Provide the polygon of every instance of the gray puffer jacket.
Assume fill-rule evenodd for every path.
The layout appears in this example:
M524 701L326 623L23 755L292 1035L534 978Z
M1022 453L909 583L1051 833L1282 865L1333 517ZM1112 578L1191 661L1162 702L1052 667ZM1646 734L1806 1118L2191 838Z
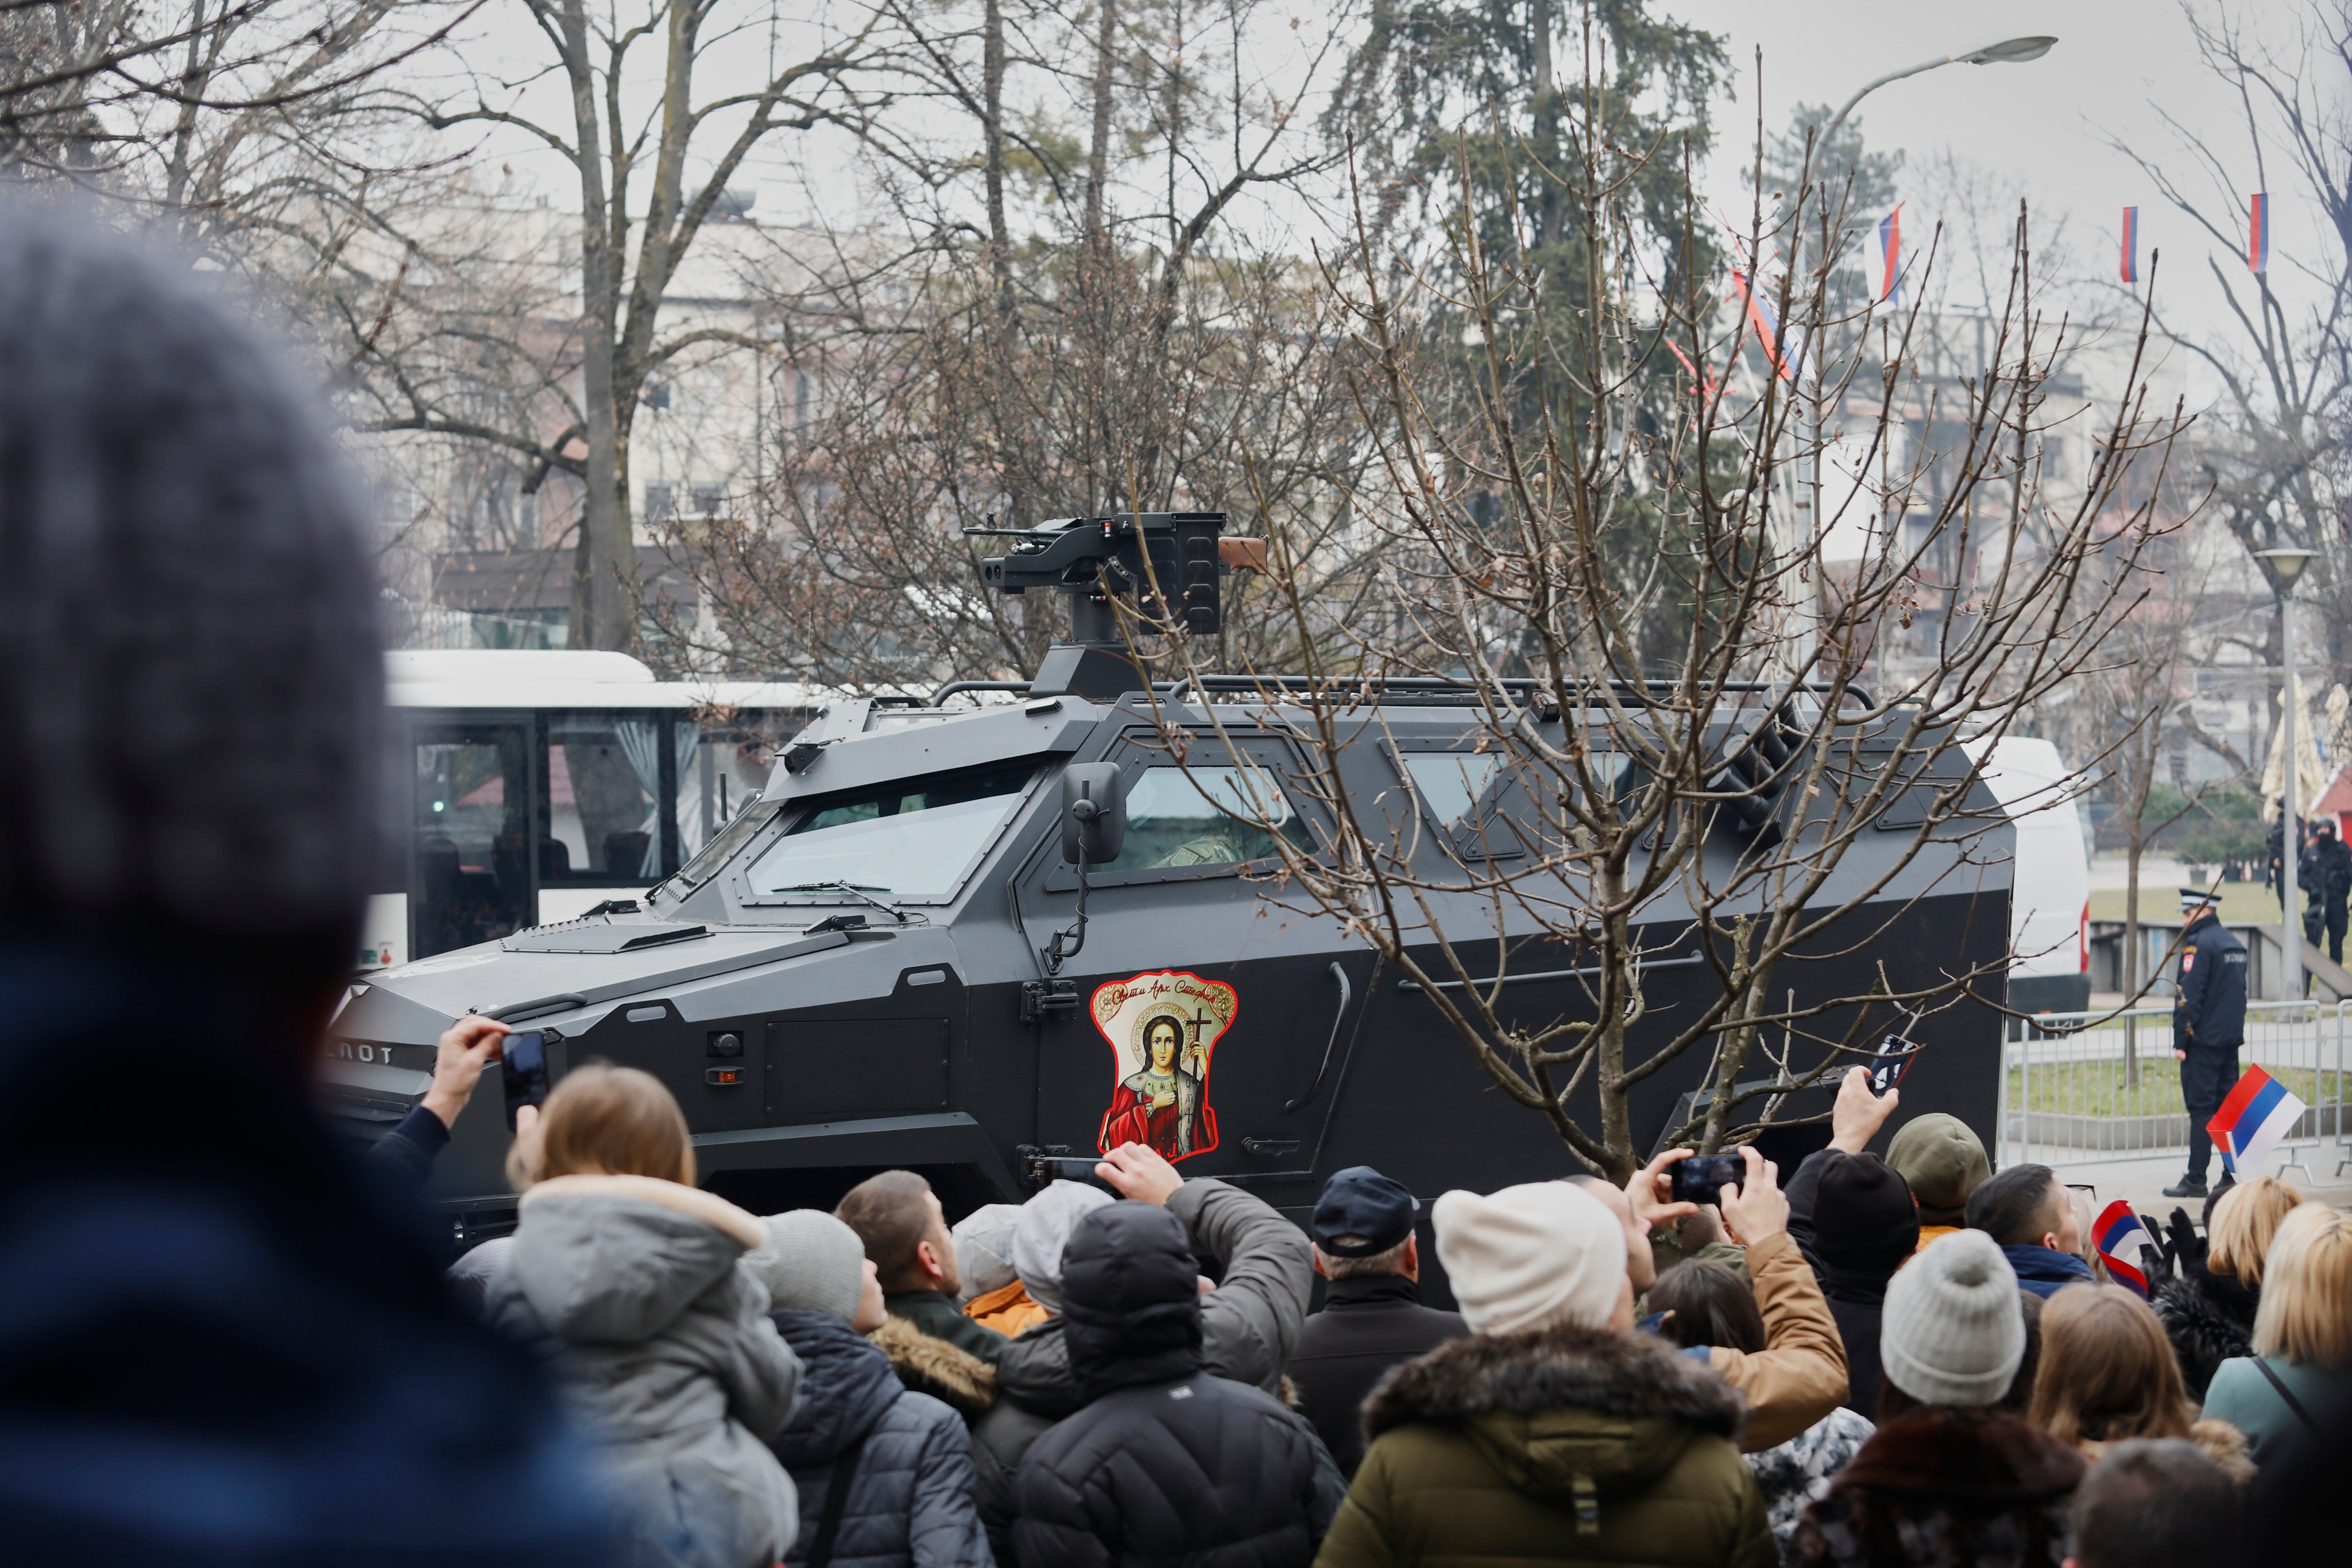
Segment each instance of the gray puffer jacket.
M804 1369L803 1395L793 1419L771 1444L799 1488L799 1536L786 1557L794 1565L808 1562L835 1469L850 1447L861 1443L835 1542L832 1568L993 1568L993 1561L975 1508L970 1438L961 1416L940 1399L906 1389L887 1355L846 1323L829 1313L786 1310L771 1315Z
M1215 1179L1187 1180L1165 1206L1185 1227L1196 1256L1222 1260L1223 1279L1201 1302L1206 1372L1279 1396L1285 1370L1300 1336L1313 1284L1311 1249L1303 1232L1264 1201ZM1000 1563L1012 1564L1013 1479L1031 1443L1082 1405L1059 1316L1016 1336L998 1355L996 1404L973 1429L980 1511Z
M523 1194L512 1251L488 1291L484 1312L494 1325L548 1347L558 1373L604 1449L609 1484L632 1542L631 1562L644 1568L768 1568L796 1533L793 1487L763 1440L782 1427L793 1409L801 1366L767 1317L767 1292L736 1260L767 1239L760 1220L716 1196L675 1183L628 1176L568 1176L545 1181Z

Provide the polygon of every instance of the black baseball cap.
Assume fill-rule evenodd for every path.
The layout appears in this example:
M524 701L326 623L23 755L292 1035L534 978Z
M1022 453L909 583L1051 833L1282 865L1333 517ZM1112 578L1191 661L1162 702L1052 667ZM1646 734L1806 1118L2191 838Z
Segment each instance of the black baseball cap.
M1405 1186L1366 1165L1338 1171L1326 1185L1312 1215L1310 1228L1316 1243L1326 1255L1337 1258L1366 1258L1398 1247L1412 1234L1419 1202Z

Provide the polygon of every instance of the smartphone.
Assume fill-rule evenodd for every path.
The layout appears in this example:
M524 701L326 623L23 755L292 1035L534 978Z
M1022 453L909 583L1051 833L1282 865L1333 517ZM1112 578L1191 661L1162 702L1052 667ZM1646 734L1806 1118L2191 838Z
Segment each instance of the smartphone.
M500 1041L501 1064L504 1082L507 1122L510 1131L516 1129L518 1110L524 1105L542 1105L551 1089L543 1030L510 1031Z
M1117 1197L1121 1196L1114 1186L1096 1175L1096 1166L1100 1161L1097 1155L1074 1156L1034 1155L1029 1162L1031 1179L1041 1186L1055 1180L1069 1180L1096 1186Z
M1738 1186L1744 1178L1743 1160L1737 1155L1689 1156L1669 1166L1671 1194L1673 1201L1711 1205L1718 1203L1720 1189L1727 1185Z
M1898 1035L1890 1035L1884 1038L1878 1047L1870 1069L1869 1085L1874 1096L1883 1097L1898 1085L1922 1048Z

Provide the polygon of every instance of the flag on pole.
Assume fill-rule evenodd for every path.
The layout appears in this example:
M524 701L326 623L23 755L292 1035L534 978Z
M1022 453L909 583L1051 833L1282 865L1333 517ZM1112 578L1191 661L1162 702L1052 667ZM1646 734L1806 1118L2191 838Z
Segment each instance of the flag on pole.
M1748 277L1735 267L1733 276L1748 319L1775 372L1783 380L1793 380L1793 371L1782 353L1780 323L1769 299L1756 288Z
M2249 1066L2206 1126L2231 1173L2255 1173L2308 1108L2258 1066Z
M2120 277L2126 283L2136 283L2137 279L2137 259L2138 216L2139 208L2126 205L2123 210Z
M2098 1249L2113 1278L2136 1289L2144 1298L2148 1294L2147 1281L2140 1264L2140 1249L2158 1245L2145 1225L2126 1201L2117 1199L2102 1211L2095 1224Z
M1901 204L1878 225L1878 237L1881 253L1881 279L1876 294L1876 299L1900 307L1900 251L1901 247L1899 217Z
M2270 215L2266 193L2254 193L2251 199L2250 241L2248 256L2249 271L2256 275L2266 274L2269 263L2270 243Z

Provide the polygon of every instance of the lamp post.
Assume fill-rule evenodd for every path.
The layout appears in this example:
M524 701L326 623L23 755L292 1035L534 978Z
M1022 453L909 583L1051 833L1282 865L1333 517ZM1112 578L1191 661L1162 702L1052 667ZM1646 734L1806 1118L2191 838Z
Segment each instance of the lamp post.
M2022 63L2042 58L2059 40L2053 36L2026 36L2009 39L1971 51L1936 57L1873 78L1852 94L1822 126L1808 150L1799 182L1800 197L1811 191L1815 162L1835 131L1865 96L1885 85L1950 64ZM1808 403L1810 452L1810 538L1802 548L1817 556L1824 538L1822 455L1823 394L1821 344L1808 341L1806 351L1812 385ZM1804 622L1796 664L1801 672L1813 658L1819 633L1820 560L1808 563ZM1791 275L1801 277L1805 236L1801 208L1791 249L1796 261ZM1784 331L1781 350L1785 354L1788 347Z
M2315 552L2299 548L2280 548L2256 552L2273 582L2280 605L2283 679L2282 912L2281 932L2285 999L2299 1000L2303 994L2301 945L2303 938L2300 915L2296 909L2300 825L2297 792L2299 757L2295 693L2296 661L2292 596L2297 580Z

